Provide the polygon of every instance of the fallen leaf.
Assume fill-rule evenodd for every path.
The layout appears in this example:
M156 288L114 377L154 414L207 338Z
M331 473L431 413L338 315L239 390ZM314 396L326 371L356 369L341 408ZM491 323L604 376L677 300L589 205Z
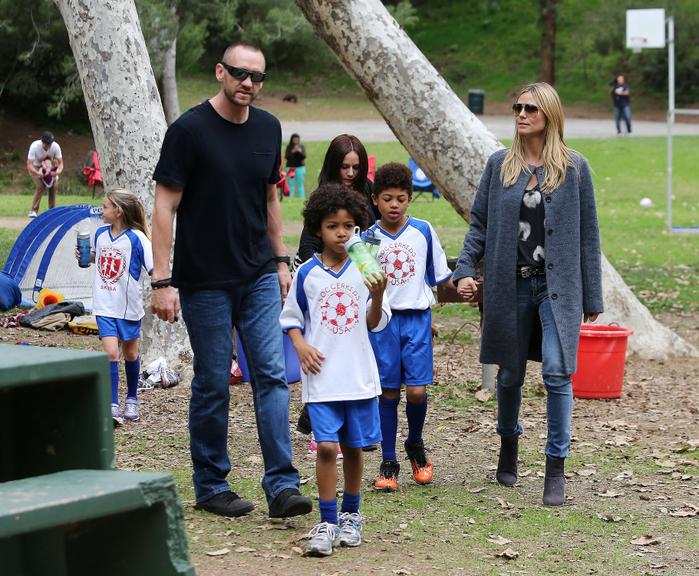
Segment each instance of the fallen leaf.
M676 462L669 460L664 460L662 461L657 461L656 464L657 465L664 468L675 468L677 464Z
M405 568L398 568L400 569L396 569L392 570L393 573L399 575L411 575L412 573L409 569Z
M509 509L513 507L513 505L502 498L500 497L495 497L494 500L498 503L501 508L505 509Z
M301 477L299 483L300 485L304 485L314 478L312 477Z
M486 402L492 399L493 395L491 391L485 390L483 389L479 389L475 394L475 398L480 402Z
M208 551L207 550L206 555L215 557L218 556L222 556L228 554L230 552L229 548L223 548L218 550L212 551Z
M293 552L297 554L302 555L304 554L304 550L301 548L297 546L295 546L291 548L292 552Z
M235 552L240 553L247 553L256 552L256 549L250 547L240 546L235 549Z
M508 544L512 542L512 541L508 539L498 535L492 534L490 534L488 539L486 540L489 542L498 545L503 546Z
M511 560L515 559L519 556L519 552L516 551L510 548L507 548L502 552L495 555L497 557L503 558L507 560Z
M649 567L652 569L663 569L668 567L668 565L667 564L657 563L651 563Z
M625 495L624 494L624 492L618 492L611 490L608 489L603 492L599 492L594 494L600 497L610 498L614 498Z
M585 477L594 475L596 474L596 470L591 468L586 468L584 469L578 470L576 473L577 475Z
M487 488L483 487L479 487L479 488L470 489L469 491L470 493L475 494L479 493L485 490Z
M668 515L675 517L693 517L699 515L699 507L688 503L684 503L683 507L676 510L671 511Z
M661 544L662 540L651 535L645 535L631 540L630 543L634 545L641 546L645 546Z
M597 516L600 519L606 522L615 522L613 523L624 521L623 517L606 514L602 514L598 513Z

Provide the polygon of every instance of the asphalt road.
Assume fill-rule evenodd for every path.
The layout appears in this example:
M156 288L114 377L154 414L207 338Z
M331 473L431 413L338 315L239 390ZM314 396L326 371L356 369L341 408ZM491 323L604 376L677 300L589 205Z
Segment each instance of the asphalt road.
M351 120L347 121L313 121L303 122L287 121L282 123L285 141L287 141L292 133L299 133L304 141L323 141L330 140L339 134L346 133L354 134L364 142L393 142L397 140L394 134L383 120ZM575 118L565 119L565 137L570 139L583 138L617 138L613 117L607 119L587 119ZM511 138L513 133L513 120L511 116L480 116L481 121L498 138ZM633 121L633 137L666 136L668 127L665 122ZM673 135L699 135L699 123L674 123Z

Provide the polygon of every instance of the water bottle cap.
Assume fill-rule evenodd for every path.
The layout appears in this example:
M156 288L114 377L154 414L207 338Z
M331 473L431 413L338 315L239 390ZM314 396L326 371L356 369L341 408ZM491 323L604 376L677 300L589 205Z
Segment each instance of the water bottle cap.
M90 238L90 232L86 230L82 230L77 233L78 238Z
M345 244L345 248L348 252L349 251L351 247L359 243L363 243L361 237L357 235L352 235L349 239Z

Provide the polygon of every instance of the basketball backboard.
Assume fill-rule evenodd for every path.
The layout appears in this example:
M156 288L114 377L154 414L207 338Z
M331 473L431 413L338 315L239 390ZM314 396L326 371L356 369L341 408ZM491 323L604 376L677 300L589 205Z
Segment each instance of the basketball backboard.
M626 47L632 49L657 48L664 48L666 44L665 33L665 9L635 9L626 11Z

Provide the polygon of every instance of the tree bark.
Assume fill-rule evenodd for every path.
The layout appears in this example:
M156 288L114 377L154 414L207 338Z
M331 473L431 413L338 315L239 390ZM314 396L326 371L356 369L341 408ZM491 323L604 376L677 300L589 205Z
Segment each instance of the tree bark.
M487 158L502 145L467 108L389 14L379 0L294 0L320 36L327 43L343 66L362 88L392 129L395 135L463 218L469 222L471 204ZM665 358L669 354L699 354L696 349L654 320L647 309L639 302L605 258L603 268L606 310L601 322L615 322L635 329L629 344L631 350L649 358Z
M133 0L54 0L63 17L78 70L106 188L122 187L136 193L144 204L149 220L152 212L154 191L152 176L159 153L166 126L159 95ZM183 323L167 325L148 312L144 318L142 353L147 360L164 355L172 365L189 354L189 343Z
M163 60L163 74L161 83L163 92L162 97L163 107L167 124L168 125L172 124L180 115L180 107L177 89L176 70L176 49L177 37L175 36L167 51L165 52Z
M540 80L551 85L555 85L555 50L558 0L540 0L541 18L541 38L540 57L541 61L540 76Z

